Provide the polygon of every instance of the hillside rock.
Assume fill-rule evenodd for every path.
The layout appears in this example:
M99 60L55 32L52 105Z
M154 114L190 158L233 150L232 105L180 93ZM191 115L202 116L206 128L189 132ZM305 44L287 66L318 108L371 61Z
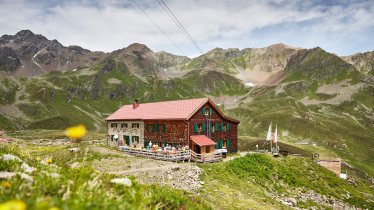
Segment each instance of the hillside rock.
M0 71L13 71L19 68L22 64L21 60L17 57L17 53L11 48L9 47L0 47Z

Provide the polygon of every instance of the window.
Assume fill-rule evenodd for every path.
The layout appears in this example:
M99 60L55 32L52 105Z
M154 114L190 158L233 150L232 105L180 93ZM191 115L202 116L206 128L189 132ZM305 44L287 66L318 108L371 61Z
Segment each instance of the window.
M111 128L117 128L117 123L111 123L110 126L111 124Z
M137 143L139 143L139 136L132 136L132 142L133 144L136 140Z
M202 132L202 125L200 124L201 125L197 125L199 126L198 131L198 132Z
M198 133L199 131L199 125L198 124L194 124L194 132Z
M204 116L206 114L205 109L206 108L202 108L202 116Z
M148 133L149 129L149 125L147 123L145 126L145 129Z
M121 128L127 128L128 126L128 124L126 123L121 123Z
M114 135L111 135L111 141L115 140L114 139Z
M205 149L205 153L210 153L210 146L206 146Z
M211 126L211 132L215 132L215 125L213 123Z
M218 131L219 131L219 125L217 121L215 124L215 129L213 130Z
M139 123L132 123L132 128L139 128Z
M166 124L162 124L162 132L166 132Z
M207 108L203 107L202 110L202 116L206 116L210 115L211 117L212 113L212 108Z
M226 140L223 140L223 148L226 148Z

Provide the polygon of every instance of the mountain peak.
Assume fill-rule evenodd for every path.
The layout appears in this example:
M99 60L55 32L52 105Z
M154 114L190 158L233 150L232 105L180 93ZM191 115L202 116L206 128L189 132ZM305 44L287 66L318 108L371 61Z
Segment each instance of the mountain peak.
M31 30L25 29L26 30L22 30L16 33L15 35L18 36L33 35L35 35Z
M130 45L126 48L134 52L144 52L151 51L146 45L138 43L134 43Z

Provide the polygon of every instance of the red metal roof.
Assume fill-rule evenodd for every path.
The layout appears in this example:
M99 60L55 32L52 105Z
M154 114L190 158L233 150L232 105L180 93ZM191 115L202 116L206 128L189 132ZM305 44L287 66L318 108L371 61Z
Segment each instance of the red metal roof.
M169 119L187 119L189 116L206 103L208 102L208 98L197 98L199 99L178 100L174 101L170 101L150 103L142 103L138 104L138 107L134 109L132 104L123 106L111 115L105 119L108 120L146 120Z
M215 145L217 144L205 135L193 135L189 137L191 138L191 140L200 146L208 146Z

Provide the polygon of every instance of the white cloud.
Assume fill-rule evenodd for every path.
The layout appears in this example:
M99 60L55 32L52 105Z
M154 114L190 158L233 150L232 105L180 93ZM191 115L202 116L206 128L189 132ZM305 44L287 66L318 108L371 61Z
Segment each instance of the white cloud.
M206 51L214 47L235 47L239 48L258 47L277 42L284 42L288 44L296 44L301 47L326 46L329 50L339 54L361 49L344 49L340 44L346 39L351 42L353 33L359 40L369 40L365 38L374 35L367 32L374 27L374 3L370 1L349 2L345 5L339 4L322 5L313 1L291 0L283 0L263 1L259 0L249 1L240 0L236 1L224 0L194 0L188 1L164 0L198 44ZM136 6L132 1L113 0L109 1L91 1L87 0L58 2L54 5L48 1L38 2L22 0L8 1L0 0L0 34L13 34L22 29L28 29L44 35L50 39L56 39L65 45L78 45L93 50L110 51L124 47L135 42L144 43L154 50L159 51L163 50L178 54L179 52L158 30ZM143 1L137 0L146 10L147 14L174 40L181 49L189 55L195 55L199 53L180 31L156 1L152 0ZM373 50L373 42L366 44L366 49Z

